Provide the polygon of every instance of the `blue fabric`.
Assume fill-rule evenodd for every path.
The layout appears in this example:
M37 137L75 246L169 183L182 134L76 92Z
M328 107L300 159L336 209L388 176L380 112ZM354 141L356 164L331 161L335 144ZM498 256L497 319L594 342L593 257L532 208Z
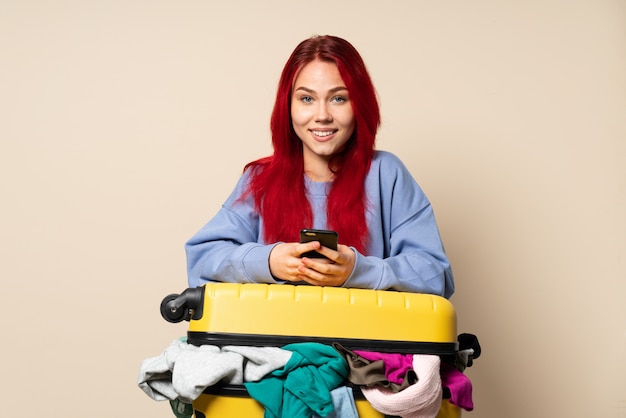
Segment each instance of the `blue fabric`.
M331 395L333 402L334 410L324 418L359 418L352 389L346 386L341 386L331 391ZM313 414L311 418L319 418L318 415Z
M454 293L454 283L450 264L441 241L431 204L404 164L394 154L377 150L364 184L370 207L366 218L369 231L369 245L366 255L356 252L356 265L344 287L403 291L441 295L448 298ZM244 173L232 193L215 216L186 243L189 287L197 287L208 281L250 283L282 283L270 275L268 261L270 252L276 243L263 242L263 221L255 209L252 196L238 202L248 183L248 174ZM308 197L314 212L314 224L302 226L326 229L326 202L329 183L312 182L305 177Z
M317 343L296 343L281 347L286 350L293 351L291 358L283 368L274 371L258 382L250 382L244 383L251 397L260 402L265 408L264 418L310 418L314 414L324 417L328 416L334 409L333 399L330 392L341 385L347 377L348 367L340 353L330 346Z

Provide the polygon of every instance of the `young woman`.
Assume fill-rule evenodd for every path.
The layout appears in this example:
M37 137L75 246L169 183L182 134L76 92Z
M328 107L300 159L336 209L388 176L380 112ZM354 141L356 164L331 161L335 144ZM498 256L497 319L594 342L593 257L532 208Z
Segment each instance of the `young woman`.
M253 283L291 283L358 288L384 289L435 294L450 297L454 291L453 276L441 240L430 203L403 163L391 153L375 150L376 133L380 123L379 109L374 88L361 56L348 41L332 36L317 36L304 41L296 47L283 70L271 119L273 155L249 163L234 190L217 214L186 243L189 285L195 287L208 281ZM339 244L336 251L321 246L319 242L299 243L299 231L304 228L330 229L338 232ZM300 255L312 250L319 252L324 258L308 258Z

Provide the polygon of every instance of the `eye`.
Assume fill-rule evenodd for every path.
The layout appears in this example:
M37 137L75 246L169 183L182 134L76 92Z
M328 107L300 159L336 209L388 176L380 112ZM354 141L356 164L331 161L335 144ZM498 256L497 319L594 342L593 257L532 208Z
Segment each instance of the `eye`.
M331 102L336 103L343 103L347 101L347 98L344 96L334 96L331 100Z
M311 103L313 102L313 98L310 96L302 96L301 98L300 96L300 101L304 103Z

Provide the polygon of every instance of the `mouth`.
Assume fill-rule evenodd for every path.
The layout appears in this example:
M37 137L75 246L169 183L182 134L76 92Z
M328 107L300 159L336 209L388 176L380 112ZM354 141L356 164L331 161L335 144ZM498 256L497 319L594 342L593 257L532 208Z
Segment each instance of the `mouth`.
M313 135L317 137L324 138L332 135L336 133L338 130L334 129L336 130L310 130L310 131Z

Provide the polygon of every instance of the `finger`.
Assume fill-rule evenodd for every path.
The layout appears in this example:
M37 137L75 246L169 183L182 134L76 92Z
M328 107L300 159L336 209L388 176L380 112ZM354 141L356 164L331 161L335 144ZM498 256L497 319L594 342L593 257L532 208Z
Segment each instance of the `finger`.
M311 273L312 277L316 277L318 275L326 276L334 273L336 269L334 262L330 260L322 258L315 259L303 258L301 264L305 268ZM301 272L305 272L302 269Z
M323 263L321 269L326 271L319 271L315 269L309 268L304 265L300 267L299 272L301 277L306 281L311 284L329 286L333 286L340 282L331 264L327 264L325 268Z
M319 281L314 279L313 279L307 275L300 274L302 275L298 275L297 278L300 281L305 282L312 285L319 286L321 285Z
M295 248L296 256L301 258L303 254L312 251L317 251L321 246L321 244L317 241L310 241L312 242L302 243L298 244Z
M338 252L323 246L319 246L321 247L315 251L323 255L329 260L333 262L337 262L338 259L339 261L340 255Z
M331 286L328 281L324 280L317 280L308 276L304 275L298 276L300 280L312 285L317 286Z
M330 279L318 280L312 279L309 277L308 277L301 279L311 285L320 286L333 287L340 286L342 285L342 281L336 278Z

